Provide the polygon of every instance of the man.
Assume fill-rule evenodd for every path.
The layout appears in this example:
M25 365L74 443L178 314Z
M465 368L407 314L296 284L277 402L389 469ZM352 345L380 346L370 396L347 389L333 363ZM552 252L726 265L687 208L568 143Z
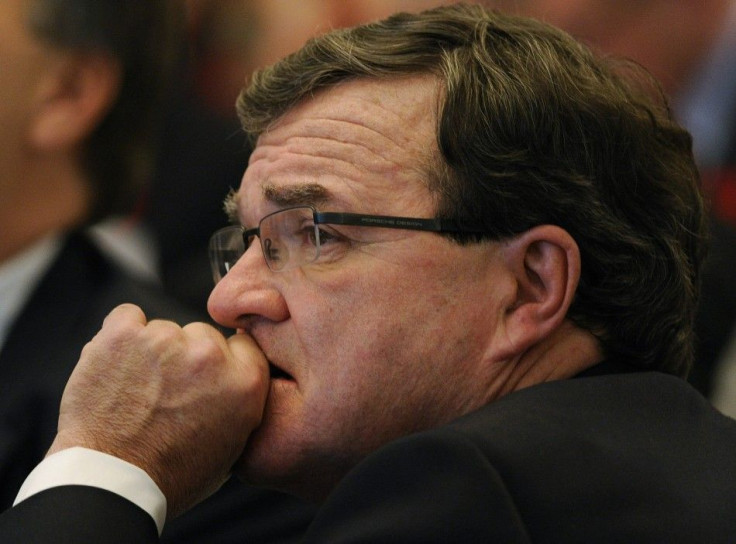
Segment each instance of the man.
M633 68L597 58L566 35L535 21L488 13L478 6L453 6L329 34L256 76L237 103L244 128L256 144L239 190L228 198L227 208L240 225L215 234L212 246L217 284L208 306L214 319L239 333L226 339L209 326L149 320L135 305L115 309L84 351L64 396L58 433L47 458L25 483L16 506L0 517L0 533L7 542L48 541L51 526L55 541L155 542L163 519L191 506L234 471L250 482L324 501L304 540L312 542L563 542L727 542L734 534L736 423L716 411L681 378L692 361L692 330L705 221L688 134L670 120L666 106L648 99L650 82ZM619 68L636 77L631 84L616 74ZM91 462L105 471L83 470Z
M148 314L184 323L201 318L163 295L159 289L136 280L97 246L86 227L112 214L128 213L152 169L160 122L158 118L169 83L174 50L178 48L178 26L182 16L179 3L160 0L128 2L89 0L8 0L0 3L0 196L0 452L0 504L9 509L24 478L43 457L57 430L59 401L84 344L95 334L106 313L126 300L140 305ZM299 509L295 501L232 483L216 498L170 526L164 540L220 542L225 539L266 538L268 534L281 541L305 525L312 508ZM244 508L255 513L266 504L275 517L261 515L262 525L243 518ZM213 531L211 522L217 520L221 530Z

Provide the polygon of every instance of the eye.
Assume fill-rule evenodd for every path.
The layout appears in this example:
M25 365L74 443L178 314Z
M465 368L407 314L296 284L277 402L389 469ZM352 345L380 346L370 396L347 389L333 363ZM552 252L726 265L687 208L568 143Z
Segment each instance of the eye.
M319 239L322 246L339 241L345 240L345 237L321 227L315 229L314 224L310 224L303 227L304 236L309 244L316 247L317 243L316 237L317 235L316 230L319 230Z
M320 248L317 263L322 264L326 264L336 262L345 256L355 245L351 239L334 229L329 227L323 228L319 226Z
M267 260L273 262L278 262L280 259L280 255L279 248L274 246L273 241L269 238L263 240L262 247Z
M316 246L317 244L316 231L313 225L309 225L303 228L303 232L307 242L311 246ZM320 241L322 238L320 232Z
M340 241L340 240L344 238L323 228L319 228L319 236L321 245L323 245ZM314 235L311 236L314 237Z

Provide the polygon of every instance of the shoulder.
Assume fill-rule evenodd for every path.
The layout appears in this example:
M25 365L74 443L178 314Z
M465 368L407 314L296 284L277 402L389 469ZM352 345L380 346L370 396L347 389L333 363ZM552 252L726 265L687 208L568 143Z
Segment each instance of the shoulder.
M307 535L306 542L344 541L379 542L436 542L475 541L530 542L515 504L497 470L473 443L460 435L448 436L451 431L422 433L401 439L372 454L345 478L320 510Z
M684 380L656 373L593 376L537 386L509 395L447 425L399 439L367 457L341 483L320 512L314 529L322 538L324 529L345 533L364 528L380 542L385 535L395 534L394 541L453 541L465 535L472 541L522 542L539 538L555 541L632 541L654 534L677 535L713 534L715 539L736 529L724 511L736 504L729 474L736 472L736 462L730 453L736 445L736 423L718 414ZM683 501L689 503L695 491L699 501L686 521L680 514Z

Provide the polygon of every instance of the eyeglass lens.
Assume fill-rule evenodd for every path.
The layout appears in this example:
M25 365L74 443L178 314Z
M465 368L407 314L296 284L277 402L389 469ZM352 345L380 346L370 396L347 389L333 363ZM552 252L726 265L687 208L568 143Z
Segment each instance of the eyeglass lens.
M219 282L229 271L243 254L246 248L243 238L243 232L241 227L235 226L231 226L219 230L210 238L209 250L210 262L215 283Z
M306 207L299 207L279 211L262 218L259 228L262 250L269 268L279 271L315 261L319 254L319 239L318 230L314 222L313 209Z
M314 213L311 207L296 207L275 212L264 217L260 222L257 235L267 264L271 270L278 271L296 267L315 261L319 255L319 232L314 220ZM252 242L253 234L246 243L243 236L244 231L241 227L233 226L219 230L212 237L210 243L210 256L214 282L219 282L236 263Z

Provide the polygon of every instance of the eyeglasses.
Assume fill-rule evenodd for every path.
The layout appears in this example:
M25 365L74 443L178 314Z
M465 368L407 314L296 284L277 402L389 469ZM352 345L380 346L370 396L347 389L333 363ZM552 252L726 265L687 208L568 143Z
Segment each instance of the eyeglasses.
M283 271L316 262L325 253L324 248L339 242L341 237L337 234L320 229L319 225L338 225L416 230L440 233L462 232L453 222L436 218L429 219L328 212L318 212L310 206L301 206L284 209L267 215L260 220L258 227L247 229L241 226L231 226L218 230L211 238L209 246L209 254L215 284L222 279L249 247L256 236L260 239L262 251L268 267L273 271Z

